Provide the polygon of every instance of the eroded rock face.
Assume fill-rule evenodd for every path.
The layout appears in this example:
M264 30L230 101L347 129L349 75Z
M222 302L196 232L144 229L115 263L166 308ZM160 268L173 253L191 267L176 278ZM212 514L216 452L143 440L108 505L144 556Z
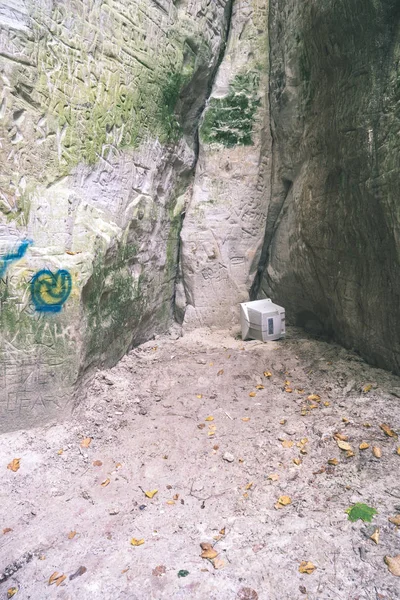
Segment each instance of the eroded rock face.
M234 3L228 45L200 126L200 149L192 194L187 208L182 231L181 280L177 289L177 310L187 328L209 325L226 327L238 322L238 303L246 301L258 266L264 235L270 185L271 151L268 93L268 2L249 1Z
M400 350L399 315L400 285L399 118L400 4L395 0L374 0L338 2L334 0L299 2L295 0L271 0L270 24L271 50L270 92L273 139L273 170L271 199L268 213L262 269L265 263L260 295L270 295L285 306L289 318L318 332L327 332L347 346L357 348L369 361L400 373Z
M0 3L0 125L1 129L0 218L0 430L34 425L52 417L62 417L72 405L76 381L96 365L115 363L131 344L142 341L171 323L181 214L184 207L184 197L195 163L197 126L225 40L231 0L112 0L108 2L73 0L18 0Z

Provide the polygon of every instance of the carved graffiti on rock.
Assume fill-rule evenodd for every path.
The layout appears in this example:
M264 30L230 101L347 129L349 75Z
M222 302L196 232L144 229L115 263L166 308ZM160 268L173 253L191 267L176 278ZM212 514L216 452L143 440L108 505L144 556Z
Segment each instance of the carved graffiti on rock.
M70 273L65 270L59 270L55 273L45 269L35 274L31 282L31 291L32 301L35 307L38 312L51 312L55 313L60 312L63 305L70 295L72 287L72 279Z
M17 246L5 254L0 254L0 279L4 276L7 270L11 263L15 262L23 258L28 248L33 242L30 240L24 240Z

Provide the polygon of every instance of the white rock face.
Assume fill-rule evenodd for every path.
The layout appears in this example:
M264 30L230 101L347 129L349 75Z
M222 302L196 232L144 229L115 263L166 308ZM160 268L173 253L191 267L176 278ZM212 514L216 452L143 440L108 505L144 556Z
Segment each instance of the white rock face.
M178 249L178 240L184 196L195 162L195 138L197 125L225 38L230 6L229 0L111 0L102 3L95 0L16 0L0 3L0 162L0 430L32 426L50 418L61 418L73 405L76 383L99 364L114 364L131 345L167 328L171 322Z
M238 304L249 299L249 293L258 265L264 236L270 184L271 158L271 143L268 95L268 2L249 1L234 3L227 50L220 66L200 131L200 149L192 195L187 209L182 231L181 278L177 292L177 307L187 329L203 325L229 326L238 322Z

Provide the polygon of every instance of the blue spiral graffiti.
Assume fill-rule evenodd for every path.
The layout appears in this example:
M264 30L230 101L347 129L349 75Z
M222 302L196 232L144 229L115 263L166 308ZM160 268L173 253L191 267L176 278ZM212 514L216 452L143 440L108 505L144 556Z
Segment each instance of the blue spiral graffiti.
M72 287L72 279L70 273L65 270L59 270L55 273L45 269L40 271L33 276L31 283L31 291L32 301L35 307L38 312L51 312L55 313L60 312L63 305L70 295Z

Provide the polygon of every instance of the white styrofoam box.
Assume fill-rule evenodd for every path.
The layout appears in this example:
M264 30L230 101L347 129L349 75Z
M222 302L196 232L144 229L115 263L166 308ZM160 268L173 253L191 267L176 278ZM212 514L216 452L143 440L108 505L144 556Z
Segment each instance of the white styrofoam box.
M264 342L276 340L285 336L285 309L273 303L271 299L264 299L240 304L240 310L242 333L242 339L257 339Z

